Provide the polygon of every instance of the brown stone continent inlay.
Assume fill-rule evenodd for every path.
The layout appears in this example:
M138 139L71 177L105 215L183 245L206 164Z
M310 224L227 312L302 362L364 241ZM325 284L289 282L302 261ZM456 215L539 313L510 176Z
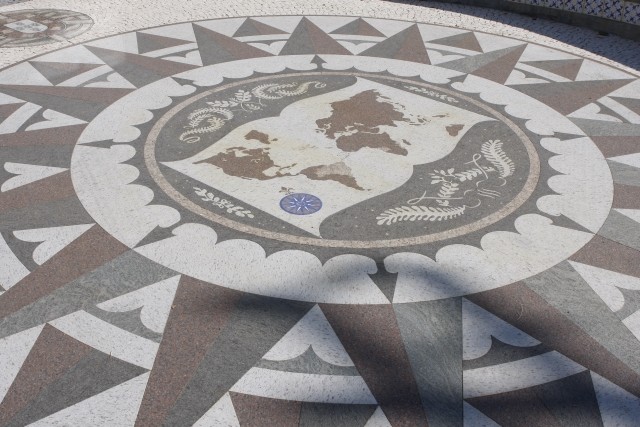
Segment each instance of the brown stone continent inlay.
M327 137L335 139L339 149L348 152L355 152L365 147L377 149L390 153L406 156L409 152L402 147L385 132L380 132L380 126L396 126L394 122L406 120L403 113L397 110L390 100L382 96L374 90L369 90L358 94L347 100L331 103L332 113L328 118L321 119L316 122L318 128L324 132ZM344 132L348 135L340 135Z

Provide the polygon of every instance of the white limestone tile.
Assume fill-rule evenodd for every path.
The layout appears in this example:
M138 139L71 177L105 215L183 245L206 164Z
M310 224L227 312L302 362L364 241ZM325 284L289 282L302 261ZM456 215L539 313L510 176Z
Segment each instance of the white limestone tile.
M78 144L107 140L112 140L116 142L132 142L140 136L140 131L136 126L150 121L155 116L153 111L167 106L172 103L171 97L185 96L195 92L195 87L188 85L182 86L169 77L152 83L139 90L134 91L115 102L92 120L78 140Z
M8 290L22 279L27 276L30 272L15 255L9 247L3 236L0 235L0 286L6 290Z
M540 385L576 374L587 369L555 351L516 361L485 367L467 370L463 372L464 399L508 392Z
M0 123L0 134L6 134L13 133L19 130L19 128L43 107L32 103L27 102L21 106L12 114Z
M514 69L509 76L505 82L505 85L509 86L510 85L533 84L547 83L549 81L532 77L529 77L524 73L515 69Z
M377 407L376 409L365 425L364 427L392 427L389 421L384 413L380 407Z
M111 312L125 312L135 310L141 307L140 316L141 322L149 329L159 334L163 333L170 313L173 301L181 276L178 275L139 289L134 291L100 303L96 306L103 310Z
M292 33L301 21L302 17L300 16L259 16L262 14L258 14L253 19L273 27L281 30L287 33ZM288 37L285 34L284 37Z
M5 171L15 175L5 181L0 188L0 192L6 192L37 181L59 174L68 170L67 168L63 168L28 164L9 162L5 162L4 167Z
M315 305L301 320L278 341L263 357L263 359L275 361L280 361L292 359L301 355L311 347L316 355L325 361L331 364L341 366L355 366L319 306Z
M84 311L78 311L50 322L51 325L70 336L102 352L127 362L151 370L159 344L119 328Z
M633 290L640 290L640 278L635 277L604 269L572 261L568 261L571 265L612 311L617 312L623 308L625 301L624 296L618 288Z
M260 245L251 241L236 239L217 243L217 234L208 226L188 223L180 226L173 230L174 237L136 248L136 252L174 270L210 283L224 283L225 287L251 293L304 301L334 303L367 304L383 304L389 302L369 276L378 270L373 259L359 255L346 254L335 257L323 264L315 255L299 250L283 250L268 256ZM255 277L263 278L256 282Z
M23 230L17 230L13 232L14 236L19 239L26 242L41 243L34 249L33 256L33 260L39 265L41 265L67 246L96 224L81 224L79 225L64 226Z
M45 120L33 124L28 127L24 130L29 131L53 128L77 125L86 123L86 121L72 117L63 113L53 110L47 109L43 111L42 116Z
M634 313L623 320L623 324L633 333L636 338L640 341L640 309Z
M545 83L549 81L556 82L567 82L571 81L570 79L560 76L556 74L533 66L527 64L521 63L516 64L515 69L521 70L537 75L546 80L541 80L537 83ZM508 80L505 84L509 85L512 84L520 84L515 82L511 83ZM522 84L525 84L529 81L525 80ZM534 80L536 79L530 78L527 80Z
M166 56L172 54L180 54L187 51L192 51L198 49L197 43L186 43L184 44L165 48L156 50L149 52L143 54L144 56L156 58L164 57L166 58L161 58L167 60ZM202 66L202 63L200 62L199 66Z
M196 42L196 40L192 25L191 23L182 23L178 24L163 26L155 28L145 28L140 32L149 34L178 39L194 42Z
M231 37L244 22L245 18L230 18L222 20L217 20L203 21L195 23L197 25L211 30L218 33Z
M636 124L640 124L640 114L635 112L623 105L619 102L609 97L603 97L598 101L603 105L607 107L613 111L618 114L628 122Z
M520 57L520 62L539 61L548 61L570 59L577 59L578 57L569 53L537 44L529 43Z
M550 219L534 214L521 215L514 221L517 232L497 231L488 232L482 239L480 247L461 244L449 245L440 249L436 255L435 260L417 253L397 253L384 259L386 271L398 274L393 303L399 303L440 299L469 294L491 289L521 280L542 272L570 256L592 238L592 234L553 225Z
M457 60L465 57L465 55L461 55L441 53L441 52L427 48L427 51L431 64L434 65L451 61ZM447 49L447 51L453 52L453 50Z
M139 408L141 404L150 373L145 373L139 376L66 408L33 423L29 424L29 427L84 427L88 426L97 427L134 426Z
M499 427L501 426L468 403L463 401L463 413L464 427Z
M419 23L418 26L421 34L424 41L427 42L460 34L462 34L469 31L462 28L457 28L442 26ZM448 45L446 49L449 49Z
M640 415L640 399L594 372L590 372L604 427L629 427L637 425Z
M19 64L5 70L0 71L0 84L13 85L25 85L48 86L52 86L52 84L30 64L27 62Z
M464 360L472 360L481 357L489 352L492 344L492 336L504 343L515 346L522 347L528 347L540 344L540 342L522 331L478 306L465 298L463 298L462 303L463 359Z
M228 393L225 393L192 427L241 427L234 408L233 403Z
M601 80L629 79L633 78L633 76L620 70L611 67L600 63L589 60L585 60L575 80L578 81Z
M72 179L78 196L89 213L104 229L129 247L133 247L157 227L166 228L180 221L180 213L172 207L161 205L149 205L154 197L153 191L145 186L130 183L138 177L139 173L136 167L123 163L135 155L135 148L123 144L112 146L109 150L88 146L77 146L72 159ZM103 197L92 197L97 193Z
M640 153L632 153L634 154L622 155L623 156L610 157L607 159L615 162L624 164L638 168L640 168ZM640 151L640 146L639 149Z
M55 62L81 64L104 64L104 62L82 45L77 45L42 55L37 58L37 61L42 62Z
M330 16L313 16L308 19L317 26L327 34L353 21L358 18L352 17ZM338 35L330 35L333 36L340 36Z
M295 401L343 404L373 404L377 403L363 379L359 376L346 376L313 374L286 372L261 368L251 368L231 389L230 391L270 398Z
M161 59L177 62L188 64L199 66L202 66L203 64L200 52L195 50L182 55L178 56L179 55L167 56Z
M135 33L127 33L113 36L107 38L86 43L86 45L117 51L137 54L138 50L137 37Z
M476 38L484 53L486 53L503 49L510 47L522 45L527 43L520 40L509 38L499 36L485 33L477 32L475 34Z
M623 123L620 118L601 112L602 108L601 106L595 103L591 103L571 113L567 117L600 121Z
M388 20L372 18L365 18L365 21L370 24L383 34L390 37L413 25L413 22L408 22Z
M614 209L614 210L623 215L639 223L640 223L640 210L636 209Z
M15 379L35 342L42 330L44 325L40 325L1 339L0 340L0 402L3 400L11 385Z
M357 43L351 42L347 40L338 40L338 43L344 47L352 53L352 54L357 55L371 47L377 44L372 42L370 43L363 43L361 42Z
M594 233L598 231L608 216L613 200L613 181L609 167L598 148L593 144L589 138L579 138L565 141L561 141L556 138L542 138L541 145L546 149L557 154L549 159L549 165L559 173L548 179L548 186L557 194L544 196L537 200L538 208L551 215L564 215Z
M278 55L286 44L288 42L286 41L279 41L267 43L253 42L247 42L247 44L257 48L274 55Z

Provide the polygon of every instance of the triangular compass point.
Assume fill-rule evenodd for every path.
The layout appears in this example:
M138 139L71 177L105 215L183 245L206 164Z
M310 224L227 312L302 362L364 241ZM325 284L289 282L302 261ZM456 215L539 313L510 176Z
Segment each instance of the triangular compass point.
M233 37L243 37L265 35L269 35L288 34L281 30L256 20L252 18L247 18L240 26L233 35Z
M372 37L384 37L385 35L365 20L362 18L358 18L337 29L332 31L330 34L345 35L374 36Z

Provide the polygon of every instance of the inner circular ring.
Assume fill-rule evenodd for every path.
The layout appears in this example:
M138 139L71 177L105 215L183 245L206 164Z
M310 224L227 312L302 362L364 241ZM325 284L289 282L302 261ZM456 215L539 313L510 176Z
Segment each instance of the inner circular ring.
M525 148L529 159L529 172L522 190L507 204L491 214L470 224L431 234L411 237L365 241L359 240L328 240L317 238L298 236L266 230L239 222L217 214L198 205L177 191L162 174L155 158L155 150L157 139L162 129L172 118L187 106L211 94L251 82L256 82L273 79L274 75L244 80L215 88L183 101L167 112L151 129L144 146L144 160L151 176L163 191L178 204L203 217L227 227L245 233L273 240L297 244L325 247L358 248L366 249L410 246L430 243L456 237L476 231L493 224L516 210L531 196L538 182L540 174L540 161L533 143L519 127L504 115L483 103L454 91L413 80L367 73L349 72L326 72L315 72L280 74L276 77L294 77L298 76L331 75L373 77L419 85L434 90L440 91L462 99L488 112L504 123L519 137Z

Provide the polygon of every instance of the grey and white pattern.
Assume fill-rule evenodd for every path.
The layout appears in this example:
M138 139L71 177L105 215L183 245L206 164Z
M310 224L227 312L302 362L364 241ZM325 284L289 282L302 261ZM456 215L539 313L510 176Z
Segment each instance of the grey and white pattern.
M286 15L220 19L164 25L84 42L0 69L0 426L313 425L385 426L468 425L634 425L640 414L639 184L640 82L634 73L573 54L513 38L419 22L347 16ZM315 203L303 216L282 208L281 200L305 194ZM405 206L423 211L394 221L376 219L385 211ZM462 206L465 214L432 221L428 214ZM181 134L200 129L197 140Z

